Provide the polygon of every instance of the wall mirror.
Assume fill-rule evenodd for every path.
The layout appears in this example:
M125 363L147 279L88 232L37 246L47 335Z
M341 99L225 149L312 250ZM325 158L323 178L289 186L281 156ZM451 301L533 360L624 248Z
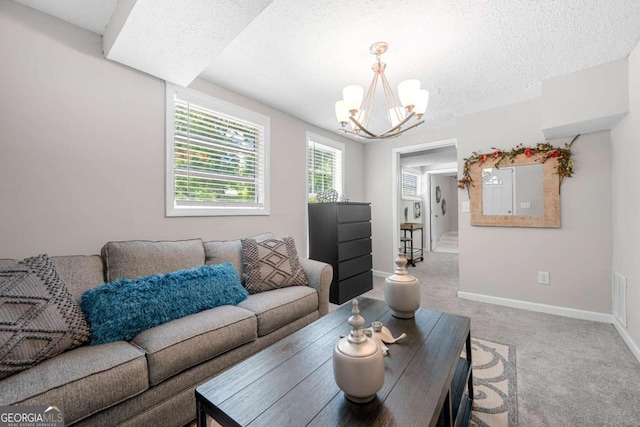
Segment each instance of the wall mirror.
M540 217L544 215L543 164L537 164L513 166L498 168L489 168L483 167L481 172L482 178L482 215L507 215Z
M520 156L508 165L496 168L493 162L472 165L471 178L475 184L470 187L471 215L471 224L479 226L552 227L560 227L560 221L559 204L560 206L559 176L556 172L556 159L550 159L543 164L524 156Z
M470 200L471 224L475 226L499 226L560 228L560 188L563 178L572 176L573 162L571 158L571 147L577 136L563 148L555 147L548 143L542 143L532 147L519 146L510 151L497 150L492 153L484 154L473 153L471 157L465 160L463 177L459 182L459 188L468 188Z

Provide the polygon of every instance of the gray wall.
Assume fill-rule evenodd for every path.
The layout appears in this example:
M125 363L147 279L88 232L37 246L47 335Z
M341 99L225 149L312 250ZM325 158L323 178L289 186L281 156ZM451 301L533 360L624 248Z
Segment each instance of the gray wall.
M0 4L0 93L4 94L0 107L0 198L3 202L0 220L0 257L20 258L46 252L52 255L97 253L105 242L112 240L143 239L177 239L199 237L206 239L233 239L267 231L294 237L301 253L306 246L305 216L306 210L305 166L306 162L305 132L309 130L346 143L346 192L354 202L364 200L363 145L316 128L279 111L202 81L196 81L192 87L271 117L271 216L254 217L164 218L165 149L164 128L164 83L158 79L103 58L100 36L9 1Z
M451 227L450 231L458 231L459 223L458 191L458 181L457 176L450 176L449 179L449 187L452 194L447 200L447 215L451 215L450 219L451 223Z
M422 223L424 228L427 220L425 215L428 215L428 208L424 198L429 196L423 191L424 196L422 200L399 200L400 212L398 216L398 223L397 227L399 228L399 224L404 222L404 209L408 208L408 222L417 223ZM413 248L424 248L424 241L426 238L426 232L423 227L423 231L422 235L419 230L413 233ZM421 211L420 218L416 218L415 214L414 203L419 202L421 203ZM407 231L405 232L401 232L401 236L405 235L410 238L411 234ZM408 252L410 247L409 241L406 245ZM401 246L404 248L404 242Z
M460 291L611 314L611 289L610 285L612 240L611 175L609 132L600 132L581 136L574 148L576 163L575 176L564 181L561 198L561 229L547 229L488 227L471 227L469 213L459 213L460 253ZM379 141L365 146L365 194L373 203L374 270L391 272L393 222L388 202L391 198L391 183L395 181L391 175L392 150L400 146L414 145L457 137L460 163L474 151L488 151L493 147L509 149L521 143L528 145L544 141L541 125L541 99L491 110L460 118L456 127L434 130L424 138L395 141ZM538 270L550 272L551 286L542 286L537 283ZM459 202L467 200L466 191L458 191Z
M628 75L628 68L627 57L587 69L549 78L542 81L542 115L541 124L548 139L571 135L577 133L587 133L604 129L612 129L629 110Z
M406 207L408 209L407 214L408 222L419 223L423 223L424 219L425 211L425 204L423 201L415 200L400 200L399 202L400 210L400 214L398 218L399 223L405 222L404 219L404 211ZM414 214L414 203L420 202L422 207L421 214L420 218L416 218Z
M457 231L458 227L457 204L457 187L450 176L435 174L432 179L434 186L433 194L435 195L435 188L440 187L441 195L440 203L436 203L435 196L431 199L433 212L437 217L435 218L437 235L433 236L434 245L441 240L444 233L452 231ZM442 213L442 201L446 201L446 208L444 216Z
M640 159L640 43L629 57L629 114L611 133L613 189L613 269L627 278L627 297L628 333L635 343L637 349L640 343L640 228L638 224L640 216L640 170L638 166Z
M576 164L574 177L565 179L561 193L561 227L557 229L494 227L471 227L469 214L460 214L460 291L604 313L611 313L611 257L612 239L611 176L609 131L582 135L573 148ZM460 158L468 157L473 151L490 152L492 147L511 149L518 144L531 145L544 140L541 128L541 99L482 112L458 119L458 152ZM550 271L551 286L538 285L537 271ZM467 192L459 191L460 200L468 200ZM557 145L565 145L562 139Z
M640 44L628 59L552 79L548 85L543 82L543 98L459 118L455 127L431 130L421 137L408 136L399 141L381 141L365 146L365 194L373 202L374 233L374 269L383 272L391 271L393 225L392 214L385 203L390 200L393 177L391 173L392 149L401 147L428 144L457 137L459 163L473 151L488 150L492 147L511 148L518 144L533 144L546 139L542 131L567 136L582 126L603 129L603 123L614 129L583 134L575 145L575 177L564 180L561 196L561 229L524 229L493 227L470 227L468 213L459 213L460 251L460 289L467 292L611 314L611 269L627 277L628 292L627 299L628 328L623 331L623 337L640 358L640 265L637 259L640 252L640 228L637 224L640 213L640 173L637 165L640 158L640 114ZM585 80L598 87L598 97L580 98ZM551 272L551 286L537 285L538 270ZM459 202L467 200L467 192L459 191ZM628 86L628 96L619 93ZM487 254L487 244L495 255ZM615 122L630 110L620 123ZM592 116L596 110L603 118ZM543 127L552 125L551 131Z

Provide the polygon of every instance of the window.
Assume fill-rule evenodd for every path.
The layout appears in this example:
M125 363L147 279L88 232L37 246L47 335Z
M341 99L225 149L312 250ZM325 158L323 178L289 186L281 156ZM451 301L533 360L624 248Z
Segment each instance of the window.
M269 215L269 181L268 166L270 121L268 117L195 91L167 84L166 91L167 129L166 216L262 215Z
M343 195L343 173L344 167L343 162L344 144L336 142L320 136L309 133L307 135L307 155L308 173L307 177L308 191L308 197L311 202L316 201L317 195L320 193L335 189L339 195Z
M415 199L417 200L421 198L421 174L406 170L402 170L401 190L402 194L402 199Z

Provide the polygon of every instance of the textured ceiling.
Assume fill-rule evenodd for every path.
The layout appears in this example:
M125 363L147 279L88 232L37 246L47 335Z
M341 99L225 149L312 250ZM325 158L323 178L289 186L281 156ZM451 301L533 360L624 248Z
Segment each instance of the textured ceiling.
M108 58L174 83L187 87L211 61L269 4L269 0L253 0L248 6L238 10L236 0L190 0L187 7L183 7L186 3L173 0L131 0L119 2L114 12L104 35L104 54ZM212 25L212 17L225 25Z
M197 20L232 37L216 41L217 45L200 77L279 109L328 130L337 130L333 103L342 97L342 88L348 84L359 84L367 88L372 75L370 67L375 58L367 51L371 43L382 40L390 43L389 51L383 57L392 86L407 78L417 78L431 94L425 125L409 132L417 134L426 129L454 124L458 116L539 97L543 79L587 68L627 56L640 39L640 0L634 0L358 0L265 0L260 2L265 8L240 31L236 27L239 21L207 11ZM113 0L18 0L19 2L100 34L104 33L117 2ZM168 8L157 8L143 24L151 31L166 27L176 15ZM130 39L132 52L145 56L150 49ZM244 6L243 10L256 10L253 0L240 0L231 3ZM177 4L191 8L191 2L183 0Z

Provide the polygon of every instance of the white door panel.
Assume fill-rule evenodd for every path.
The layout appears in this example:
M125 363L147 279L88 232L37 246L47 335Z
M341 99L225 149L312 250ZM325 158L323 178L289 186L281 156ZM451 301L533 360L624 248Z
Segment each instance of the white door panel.
M514 215L513 205L514 173L514 168L489 168L483 170L482 174L483 196L483 215Z

